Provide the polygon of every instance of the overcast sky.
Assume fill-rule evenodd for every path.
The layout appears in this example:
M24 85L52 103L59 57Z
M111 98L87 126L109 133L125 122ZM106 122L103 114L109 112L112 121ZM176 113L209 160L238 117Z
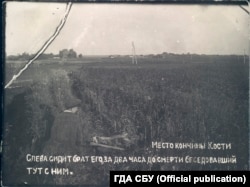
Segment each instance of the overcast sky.
M67 22L59 35L44 53L52 53L56 54L62 49L68 49L73 48L78 54L89 55L132 54L132 42L134 42L137 54L158 54L163 52L176 53L218 54L243 54L245 49L246 53L249 51L249 16L238 6L206 5L154 5L150 4L146 5L124 4L85 4L77 3L72 6ZM6 51L7 55L11 55L20 54L24 52L31 53L36 53L44 43L54 32L61 20L66 10L66 3L60 3L15 2L7 2L6 17Z

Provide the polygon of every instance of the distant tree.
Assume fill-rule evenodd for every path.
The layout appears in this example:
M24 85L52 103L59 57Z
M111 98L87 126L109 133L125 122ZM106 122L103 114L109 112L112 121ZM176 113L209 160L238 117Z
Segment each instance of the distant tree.
M69 53L67 49L62 49L64 50L59 51L59 57L62 59L68 58L68 53Z
M45 54L41 54L38 59L52 59L55 55L52 53L48 53L50 54L43 53Z
M77 54L73 49L67 50L69 49L64 49L60 51L59 52L59 57L62 59L73 58L77 58Z
M84 55L80 54L79 53L78 58L82 59L80 58L83 58L83 56Z
M9 55L5 58L8 60L23 60L21 61L25 60L29 60L33 58L36 54L30 54L23 52L25 53L14 55ZM49 53L45 53L41 54L38 58L39 60L52 59L55 57L59 57L58 56L57 54ZM68 58L68 53L66 49L66 51L62 50L58 53L60 53L60 58L64 57L63 56L63 55Z
M25 53L23 53L19 56L19 60L27 60L31 57L30 56L29 54L24 52Z
M10 55L9 57L8 55L6 59L9 60L18 60L19 58L19 56L14 55Z
M68 54L68 58L77 58L77 53L72 49L70 49Z

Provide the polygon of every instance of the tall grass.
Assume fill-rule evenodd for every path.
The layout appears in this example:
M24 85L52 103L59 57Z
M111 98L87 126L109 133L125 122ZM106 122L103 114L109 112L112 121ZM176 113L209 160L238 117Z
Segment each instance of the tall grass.
M103 63L86 64L77 70L69 72L68 67L57 69L51 69L19 95L8 94L15 99L8 99L5 125L13 125L6 134L9 149L5 148L5 155L12 155L8 160L10 168L17 164L16 160L23 160L27 152L43 154L43 148L48 140L52 138L51 128L57 115L70 106L80 102L80 111L82 140L83 144L79 146L80 154L85 155L93 154L102 155L125 156L138 155L147 157L156 155L173 156L199 155L204 156L218 155L222 156L237 155L237 165L226 165L164 164L147 165L138 163L128 164L105 164L101 166L93 164L77 165L71 166L77 174L67 179L60 177L43 180L63 184L66 180L74 184L83 184L88 182L95 184L99 181L107 181L109 169L131 170L136 169L142 170L155 169L173 170L208 169L226 169L235 170L248 168L248 64L231 61L220 62L175 64L148 62L137 66L109 63L107 67ZM161 150L151 149L151 141L170 142L190 142L197 143L203 142L232 143L232 150L215 152L211 150ZM88 145L93 136L108 136L128 132L128 137L132 140L132 144L126 147L128 151L124 152L102 151L96 150ZM19 167L12 177L22 170L25 165L19 163ZM22 106L13 110L19 101ZM21 135L16 134L25 128ZM90 177L94 172L96 177ZM28 180L37 180L33 177ZM22 180L20 176L17 180Z

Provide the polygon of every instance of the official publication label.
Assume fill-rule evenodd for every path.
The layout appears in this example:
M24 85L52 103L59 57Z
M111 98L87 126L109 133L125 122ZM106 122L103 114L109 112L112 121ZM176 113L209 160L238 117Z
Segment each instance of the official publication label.
M160 186L166 186L166 184L178 184L183 183L188 184L186 183L193 184L206 184L204 183L213 184L217 184L215 183L222 184L227 183L247 185L249 184L249 171L213 171L215 172L209 171L172 171L174 172L168 171L110 171L110 187L121 185L125 185L130 186L137 185L141 182L144 186L146 185L151 186L149 185Z

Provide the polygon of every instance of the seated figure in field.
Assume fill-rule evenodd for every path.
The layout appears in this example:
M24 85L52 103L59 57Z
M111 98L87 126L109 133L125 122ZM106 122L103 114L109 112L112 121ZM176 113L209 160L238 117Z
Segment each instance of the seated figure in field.
M44 152L50 154L76 154L79 149L79 145L81 145L82 137L81 120L79 114L81 101L73 96L71 92L71 84L69 79L67 73L63 72L59 72L59 76L55 74L54 81L54 85L57 86L53 88L55 99L54 97L55 106L57 106L57 111L54 122L51 129L50 138L45 145Z

